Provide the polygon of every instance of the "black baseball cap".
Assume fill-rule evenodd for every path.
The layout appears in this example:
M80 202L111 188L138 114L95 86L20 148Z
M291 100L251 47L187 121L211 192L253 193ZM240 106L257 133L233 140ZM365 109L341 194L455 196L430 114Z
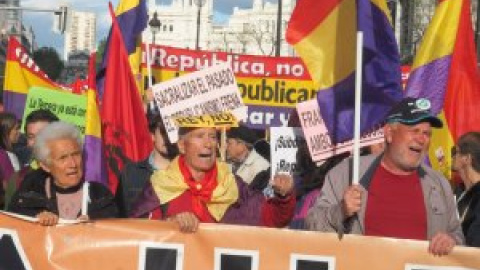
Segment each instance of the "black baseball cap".
M441 120L432 114L431 109L431 103L428 99L424 98L420 98L406 97L392 108L387 117L386 120L387 123L391 123L398 122L407 125L414 125L423 122L429 122L432 127L439 128L443 127L443 124Z
M243 141L252 145L259 139L255 132L251 129L244 125L241 124L237 127L233 127L229 130L227 132L227 138L229 138L238 139Z

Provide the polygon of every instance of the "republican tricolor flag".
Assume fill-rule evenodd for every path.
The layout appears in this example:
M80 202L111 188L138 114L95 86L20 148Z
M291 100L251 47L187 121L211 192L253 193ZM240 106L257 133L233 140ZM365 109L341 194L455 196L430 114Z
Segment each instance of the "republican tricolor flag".
M109 6L112 18L111 38L105 53L109 54L105 76L105 86L101 109L103 144L107 163L108 181L111 190L115 192L118 186L118 178L126 163L131 162L137 162L147 158L153 148L151 136L148 130L148 125L140 96L137 89L137 86L128 61L128 55L123 36L116 18L114 15L111 3Z
M394 35L389 11L385 0L299 0L290 20L287 32L287 41L294 46L295 50L303 60L319 90L317 98L321 113L333 142L339 142L344 141L353 137L354 121L354 112L356 53L356 31L362 31L364 35L363 56L363 72L361 122L361 132L367 132L383 121L386 115L393 105L402 99L401 75L398 48Z
M7 111L15 114L18 119L22 119L24 112L27 95L31 87L35 86L64 91L62 86L50 80L46 74L42 71L25 48L20 44L16 38L12 36L9 40L6 58L4 83L3 100L5 111Z
M436 114L444 121L444 127L440 130L434 130L430 151L430 162L434 168L441 171L448 177L450 176L451 158L450 150L456 140L463 134L469 131L480 131L480 116L478 103L480 99L479 77L470 10L470 0L440 0L433 18L425 33L423 40L416 56L406 90L406 95L414 97L426 97L432 102L432 112Z
M120 0L115 12L116 18L127 52L128 52L130 65L136 81L137 87L142 95L144 89L140 87L141 75L141 37L142 33L147 26L148 18L146 0ZM107 66L109 54L106 52L103 57L100 70L97 76L97 88L100 100L103 97L105 74ZM111 28L107 41L106 47L110 46L112 32Z

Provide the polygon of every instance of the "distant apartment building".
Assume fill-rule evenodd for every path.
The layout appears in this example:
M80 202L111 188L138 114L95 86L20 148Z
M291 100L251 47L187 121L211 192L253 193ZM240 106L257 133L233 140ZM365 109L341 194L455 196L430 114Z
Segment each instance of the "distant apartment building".
M30 52L33 52L36 48L35 40L35 36L32 27L25 27L22 23L22 13L20 10L16 10L0 9L0 38L4 39L8 39L8 37L13 36L17 37L18 41ZM5 8L11 7L16 8L20 8L20 0L0 0L0 7Z
M235 53L243 53L257 55L272 55L276 37L277 14L278 6L265 0L253 0L252 8L241 9L236 7L227 24L215 25L213 21L213 0L205 0L200 12L199 48L205 50L225 51ZM160 28L158 32L153 33L151 28L147 28L143 35L143 39L157 44L194 49L196 44L197 32L198 4L199 0L172 0L171 5L156 5L154 0L150 0L149 5L149 16L153 19L155 12L160 23ZM282 26L281 56L293 55L293 50L286 42L284 36L287 24L297 0L283 0L282 11Z
M96 14L89 12L85 12L73 11L65 33L64 54L64 60L67 60L70 54L82 51L90 52L96 49Z

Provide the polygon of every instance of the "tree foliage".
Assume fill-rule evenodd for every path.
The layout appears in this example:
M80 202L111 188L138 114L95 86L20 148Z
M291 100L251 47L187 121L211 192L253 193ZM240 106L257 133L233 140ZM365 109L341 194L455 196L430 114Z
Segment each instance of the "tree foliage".
M64 64L60 57L58 53L54 48L50 47L41 47L33 53L33 58L36 63L40 68L51 80L55 81L59 78L62 71L64 67Z
M103 38L98 44L96 55L96 62L97 68L102 62L103 56L105 51L107 40L106 38Z

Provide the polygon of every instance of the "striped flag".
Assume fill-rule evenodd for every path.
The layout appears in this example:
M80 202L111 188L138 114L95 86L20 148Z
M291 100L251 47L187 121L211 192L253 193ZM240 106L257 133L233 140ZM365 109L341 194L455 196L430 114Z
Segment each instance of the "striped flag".
M356 42L356 32L361 30L364 34L363 58L363 71L361 133L367 132L382 122L392 106L403 98L398 48L394 35L389 11L385 0L299 0L290 20L287 32L287 40L295 49L304 62L319 90L317 98L322 115L333 142L340 142L353 138L354 120L354 110Z
M87 89L87 97L86 120L85 126L84 149L84 165L85 179L88 181L98 182L107 185L106 167L104 154L102 144L101 127L101 123L97 99L96 91L92 89Z
M129 60L132 71L136 80L137 87L143 95L143 88L140 87L141 75L141 35L143 31L147 26L148 20L148 15L147 11L146 0L120 0L116 10L116 18L121 31L125 46L129 55ZM104 78L108 60L108 55L106 51L97 77L97 89L101 99L103 97L104 83ZM109 47L112 31L111 29L107 42L106 47Z
M470 0L440 0L431 22L426 31L423 40L415 58L410 77L407 84L406 91L407 96L428 98L432 103L432 112L438 115L444 122L444 127L440 130L434 130L429 155L432 166L443 173L446 177L450 177L451 157L450 150L456 140L467 131L480 131L480 115L478 111L478 102L480 98L480 90L479 77L470 9Z
M105 78L105 88L101 110L103 139L108 170L109 185L112 191L115 192L118 184L118 177L127 162L137 162L146 158L153 149L151 136L148 130L148 126L143 107L128 60L128 56L119 26L114 15L113 10L110 5L112 18L112 28L109 45L107 48L109 54Z
M14 113L18 119L22 119L25 107L26 99L30 88L34 86L52 89L62 90L62 86L50 80L46 74L37 66L33 59L28 53L26 49L19 43L15 37L10 37L8 45L8 49L6 57L5 74L4 83L3 100L5 111Z

